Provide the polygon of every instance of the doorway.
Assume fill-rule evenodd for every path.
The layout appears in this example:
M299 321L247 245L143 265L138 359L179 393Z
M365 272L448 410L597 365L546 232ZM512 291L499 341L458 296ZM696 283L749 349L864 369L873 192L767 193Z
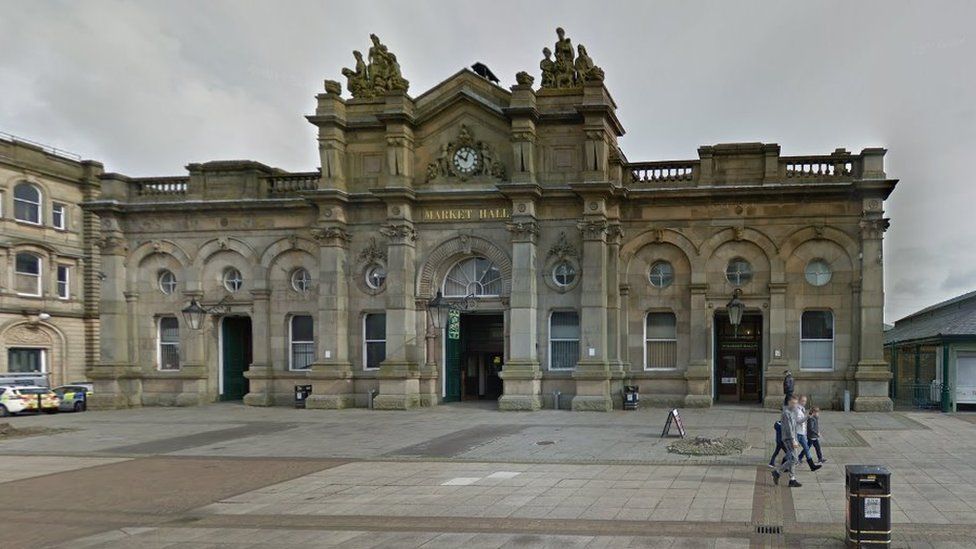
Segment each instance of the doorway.
M252 362L252 351L251 318L244 316L223 317L221 324L221 355L222 363L221 367L220 400L241 400L249 390L249 383L244 373Z
M733 328L726 312L717 312L714 319L715 331L715 370L714 374L715 400L719 402L744 402L753 403L762 402L762 331L763 323L761 314L744 314L737 329Z
M501 396L503 387L500 375L504 365L504 318L502 314L472 314L459 314L460 332L459 337L453 338L449 329L446 343L447 359L445 365L445 402L473 400L496 400Z

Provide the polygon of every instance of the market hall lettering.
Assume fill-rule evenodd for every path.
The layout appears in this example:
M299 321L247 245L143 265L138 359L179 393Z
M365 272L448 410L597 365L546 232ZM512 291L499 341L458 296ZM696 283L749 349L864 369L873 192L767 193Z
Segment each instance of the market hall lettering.
M424 210L422 216L422 221L464 221L495 220L510 219L510 213L508 208L457 208L453 209L436 209Z

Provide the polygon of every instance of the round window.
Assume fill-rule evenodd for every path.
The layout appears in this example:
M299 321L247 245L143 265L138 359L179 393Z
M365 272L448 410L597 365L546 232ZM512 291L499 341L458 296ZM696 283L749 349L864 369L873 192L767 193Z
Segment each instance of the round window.
M312 280L310 274L307 269L300 267L292 271L291 280L292 287L296 292L305 293L310 289Z
M158 287L161 292L167 295L171 294L176 290L177 282L175 275L170 270L161 270L158 276Z
M653 287L664 288L668 286L673 282L674 276L673 266L669 262L661 260L652 264L649 271L649 280Z
M576 277L576 269L570 262L562 261L554 266L552 274L553 280L557 286L564 287L572 285Z
M385 282L387 275L386 268L378 264L373 264L367 268L365 273L366 277L366 282L369 287L374 290L382 288Z
M223 276L223 284L226 289L231 292L236 292L240 290L243 285L243 279L239 270L235 268L231 267L225 270Z
M750 263L744 259L737 258L730 261L726 269L726 277L729 282L735 286L741 286L747 283L752 279L753 273Z
M814 259L807 264L805 271L805 277L808 283L815 287L823 286L830 282L832 275L829 264L822 259Z

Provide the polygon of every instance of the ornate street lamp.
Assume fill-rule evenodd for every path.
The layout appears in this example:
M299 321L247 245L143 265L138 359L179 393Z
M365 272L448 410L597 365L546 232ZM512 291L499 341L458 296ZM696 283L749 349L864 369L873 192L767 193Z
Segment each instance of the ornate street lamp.
M737 330L740 324L746 307L739 297L741 294L741 289L735 288L732 298L726 306L729 315L730 323L733 326L735 335L737 338Z
M227 295L213 307L208 308L204 307L197 301L195 297L191 299L190 304L181 310L185 322L193 330L198 330L202 327L204 317L208 314L221 314L226 312L227 308L224 304L227 299Z
M428 301L427 308L432 323L435 330L439 330L447 324L447 317L451 311L456 311L460 312L469 310L474 307L474 295L470 294L461 299L453 300L444 297L439 289L434 298Z

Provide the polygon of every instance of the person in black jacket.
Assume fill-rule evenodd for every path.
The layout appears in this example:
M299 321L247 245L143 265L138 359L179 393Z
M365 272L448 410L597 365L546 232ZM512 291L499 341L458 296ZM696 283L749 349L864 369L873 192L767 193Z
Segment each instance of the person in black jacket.
M787 370L785 373L783 384L784 398L784 407L787 406L790 399L794 393L794 379L791 371Z
M807 438L809 446L815 449L818 460L818 464L824 464L827 460L823 458L820 442L819 421L820 408L814 406L811 410L807 420Z

